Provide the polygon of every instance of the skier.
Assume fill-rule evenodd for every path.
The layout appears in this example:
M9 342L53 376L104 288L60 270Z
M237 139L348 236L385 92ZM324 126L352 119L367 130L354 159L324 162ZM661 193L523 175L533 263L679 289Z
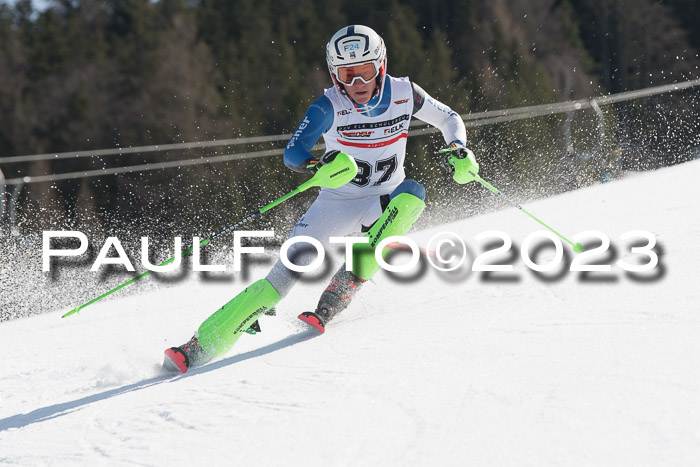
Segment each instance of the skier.
M299 318L322 332L329 321L346 307L360 288L380 268L374 257L374 247L387 236L406 234L424 208L425 189L417 181L405 179L404 164L409 123L412 116L437 127L452 150L443 157L443 165L462 183L479 169L472 152L466 148L466 129L460 117L447 106L430 97L422 88L405 78L394 78L386 73L387 61L384 40L368 26L352 25L340 29L326 45L326 58L333 86L311 105L287 145L284 154L284 164L292 170L313 174L322 166L333 163L338 154L346 153L354 157L358 167L357 176L349 183L337 189L322 188L317 198L293 229L290 238L302 235L315 238L325 247L329 246L329 238L360 231L366 233L370 243L353 245L353 270L341 266L321 296L315 311L302 313ZM255 282L203 322L194 337L184 345L165 350L164 367L185 373L188 368L227 353L243 332L264 313L276 305L291 289L299 276L278 260L266 278ZM316 250L309 251L296 243L289 249L288 256L296 265L308 265L316 258ZM327 152L319 159L309 151L323 134Z

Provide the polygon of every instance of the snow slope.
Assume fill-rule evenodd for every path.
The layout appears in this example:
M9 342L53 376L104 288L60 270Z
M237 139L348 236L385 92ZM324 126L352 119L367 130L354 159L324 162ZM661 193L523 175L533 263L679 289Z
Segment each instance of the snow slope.
M567 235L590 229L603 231L612 239L616 257L634 257L618 235L631 230L652 231L659 243L660 263L650 276L634 278L615 267L611 273L580 274L566 271L551 279L538 278L514 257L515 273L479 274L465 269L441 274L429 267L420 275L397 280L382 272L320 337L295 320L296 313L313 307L325 283L321 280L299 285L278 308L278 317L262 319L263 333L242 338L228 356L182 376L164 375L159 367L163 349L184 342L204 318L265 271L265 264L245 277L224 281L189 280L138 296L98 302L76 316L60 319L62 311L0 324L2 359L0 378L0 463L14 465L188 465L459 465L700 465L700 298L697 241L700 231L700 160L528 204L527 208ZM503 230L514 239L516 253L525 236L540 227L513 208L411 235L424 245L434 233L451 230L475 246L474 236L488 230ZM538 261L550 259L552 250L544 250ZM602 254L596 261L612 263L613 259Z

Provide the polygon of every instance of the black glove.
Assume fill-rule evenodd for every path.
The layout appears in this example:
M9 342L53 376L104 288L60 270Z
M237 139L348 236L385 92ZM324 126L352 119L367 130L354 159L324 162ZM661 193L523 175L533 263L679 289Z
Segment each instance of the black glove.
M337 150L333 150L327 152L317 160L309 160L309 167L313 170L314 174L320 167L333 161L336 157L341 151Z

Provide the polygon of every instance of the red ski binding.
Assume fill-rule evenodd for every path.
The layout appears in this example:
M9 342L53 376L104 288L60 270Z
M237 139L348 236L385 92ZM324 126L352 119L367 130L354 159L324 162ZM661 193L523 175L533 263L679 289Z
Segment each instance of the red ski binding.
M323 319L319 315L314 312L302 312L298 317L298 319L315 328L320 332L323 333L325 332L325 323Z

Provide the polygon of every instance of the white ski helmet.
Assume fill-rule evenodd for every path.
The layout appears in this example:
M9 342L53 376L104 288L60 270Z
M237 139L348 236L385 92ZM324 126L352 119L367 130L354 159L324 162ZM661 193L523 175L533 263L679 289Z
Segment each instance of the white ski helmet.
M376 80L377 85L373 96L383 90L386 72L386 50L383 39L371 28L361 25L350 25L337 31L326 46L326 56L330 74L334 83L343 94L347 95L344 86L350 85L359 79L366 83Z

